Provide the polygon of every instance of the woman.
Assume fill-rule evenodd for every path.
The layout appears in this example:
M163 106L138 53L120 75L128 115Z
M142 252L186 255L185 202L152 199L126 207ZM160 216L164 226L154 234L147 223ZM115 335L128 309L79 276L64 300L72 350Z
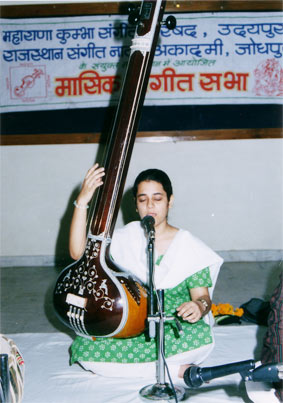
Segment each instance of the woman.
M184 334L179 336L171 321L165 324L165 350L170 371L173 378L182 378L185 370L190 364L198 364L204 360L212 350L214 343L208 316L211 306L211 296L222 260L218 255L187 231L175 227L169 224L167 218L174 199L170 180L165 172L155 169L150 169L140 173L136 179L133 190L137 211L141 219L147 215L153 216L155 221L155 257L154 280L156 288L165 290L165 314L176 315L181 323ZM98 338L95 342L78 336L72 346L72 363L77 361L87 369L104 376L154 376L157 356L155 339L149 341L146 333L136 337L124 339ZM146 237L140 223L135 221L114 232L111 244L111 254L115 261L141 279L144 283L148 282L147 274ZM103 184L104 169L95 164L88 172L84 180L81 191L75 203L75 209L71 225L70 238L70 253L73 259L79 259L83 253L86 241L86 228L87 208L95 190Z

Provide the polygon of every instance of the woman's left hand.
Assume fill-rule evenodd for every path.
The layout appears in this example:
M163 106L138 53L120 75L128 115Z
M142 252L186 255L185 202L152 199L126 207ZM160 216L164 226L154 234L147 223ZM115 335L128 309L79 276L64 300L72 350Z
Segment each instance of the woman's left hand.
M198 303L193 301L189 301L191 302L186 302L182 304L176 309L177 313L177 315L182 317L182 319L187 321L191 323L195 323L196 322L202 318L202 312L200 307Z

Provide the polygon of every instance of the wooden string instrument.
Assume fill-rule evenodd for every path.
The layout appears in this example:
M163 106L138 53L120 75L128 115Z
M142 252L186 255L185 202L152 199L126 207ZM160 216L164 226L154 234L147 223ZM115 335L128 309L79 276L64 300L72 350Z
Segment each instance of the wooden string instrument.
M147 292L143 284L136 278L116 265L110 255L111 240L118 213L142 107L148 83L151 67L158 38L166 1L162 0L144 0L137 19L138 23L131 47L131 52L113 127L106 159L104 184L99 191L84 254L78 261L64 269L57 280L54 292L54 306L56 312L65 325L71 328L79 335L86 337L130 337L140 334L145 328L147 313Z

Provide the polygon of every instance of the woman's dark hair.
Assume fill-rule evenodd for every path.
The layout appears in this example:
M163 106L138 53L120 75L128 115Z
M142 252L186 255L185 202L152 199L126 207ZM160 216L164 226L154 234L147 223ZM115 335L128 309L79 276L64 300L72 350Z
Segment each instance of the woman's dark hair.
M157 169L147 169L149 170L142 171L137 177L134 183L133 188L133 194L135 199L137 195L137 189L139 184L144 181L154 181L160 183L163 187L167 195L168 201L169 201L171 196L173 193L172 185L170 180L168 176L164 171Z

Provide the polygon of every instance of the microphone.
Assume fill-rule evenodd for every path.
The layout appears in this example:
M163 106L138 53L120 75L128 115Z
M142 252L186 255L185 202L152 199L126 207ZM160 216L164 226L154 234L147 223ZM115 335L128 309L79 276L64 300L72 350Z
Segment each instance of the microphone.
M187 385L192 388L196 388L200 387L203 383L212 379L228 375L239 372L240 373L251 370L255 367L255 363L253 359L224 365L222 365L213 367L209 367L203 368L196 366L189 367L184 374L184 380Z
M153 235L155 233L155 229L154 227L155 221L154 217L148 215L144 217L141 222L143 226L148 234Z
M243 380L247 381L262 382L279 382L283 377L283 363L275 363L265 364L255 368L255 360L247 360L245 361L237 362L219 366L202 368L195 366L189 367L184 374L184 380L187 385L192 388L199 388L203 383L212 379L236 373L240 373Z

